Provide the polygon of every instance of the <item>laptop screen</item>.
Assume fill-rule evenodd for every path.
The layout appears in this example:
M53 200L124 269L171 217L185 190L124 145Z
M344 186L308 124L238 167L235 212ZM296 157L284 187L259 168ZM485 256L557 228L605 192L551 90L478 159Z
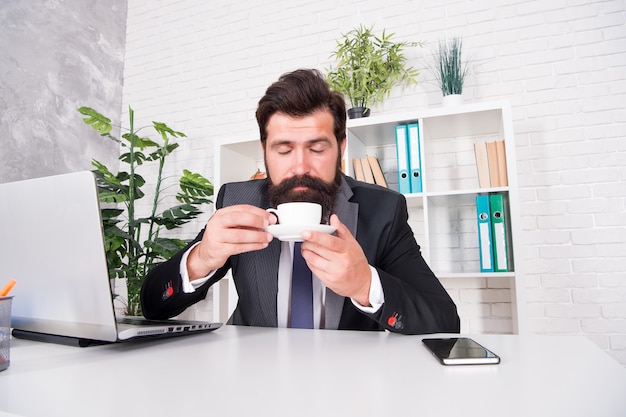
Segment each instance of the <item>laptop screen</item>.
M93 173L86 171L10 183L0 184L0 278L6 280L13 278L18 282L13 290L12 326L16 329L89 339L116 341L116 327L106 261L97 190Z

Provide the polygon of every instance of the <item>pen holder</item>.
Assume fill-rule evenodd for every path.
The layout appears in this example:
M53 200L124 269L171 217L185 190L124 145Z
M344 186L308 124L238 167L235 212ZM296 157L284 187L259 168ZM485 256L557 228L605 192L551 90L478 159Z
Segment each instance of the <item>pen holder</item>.
M12 295L7 297L0 297L0 371L8 368L10 363L10 339L11 317L11 313Z

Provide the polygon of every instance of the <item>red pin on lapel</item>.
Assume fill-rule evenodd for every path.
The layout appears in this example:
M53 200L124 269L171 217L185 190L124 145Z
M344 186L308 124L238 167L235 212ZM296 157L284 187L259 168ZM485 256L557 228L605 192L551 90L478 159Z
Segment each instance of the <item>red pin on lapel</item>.
M173 295L174 292L172 284L172 281L169 281L163 293L162 294L162 300L164 301L166 300Z
M388 319L387 324L391 327L398 330L402 329L404 326L402 320L402 316L400 315L396 312L394 312Z

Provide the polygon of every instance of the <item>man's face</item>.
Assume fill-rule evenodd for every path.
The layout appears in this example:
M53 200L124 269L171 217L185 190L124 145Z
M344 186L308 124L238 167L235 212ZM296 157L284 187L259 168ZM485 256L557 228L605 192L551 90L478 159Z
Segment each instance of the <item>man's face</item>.
M283 202L292 201L312 201L322 204L326 213L331 210L339 182L339 166L346 142L344 139L340 150L334 131L334 119L328 110L320 110L310 115L299 117L292 117L279 112L270 117L266 128L267 138L264 151L266 168L270 182L269 191L271 204L275 206Z

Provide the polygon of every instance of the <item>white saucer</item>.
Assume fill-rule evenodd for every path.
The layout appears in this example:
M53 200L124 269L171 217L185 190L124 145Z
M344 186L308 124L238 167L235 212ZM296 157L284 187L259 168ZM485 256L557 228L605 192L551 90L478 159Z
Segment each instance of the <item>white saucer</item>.
M301 234L303 231L308 230L331 234L335 232L336 228L332 226L320 224L318 225L285 225L277 224L268 226L266 230L272 234L276 238L282 241L303 241Z

